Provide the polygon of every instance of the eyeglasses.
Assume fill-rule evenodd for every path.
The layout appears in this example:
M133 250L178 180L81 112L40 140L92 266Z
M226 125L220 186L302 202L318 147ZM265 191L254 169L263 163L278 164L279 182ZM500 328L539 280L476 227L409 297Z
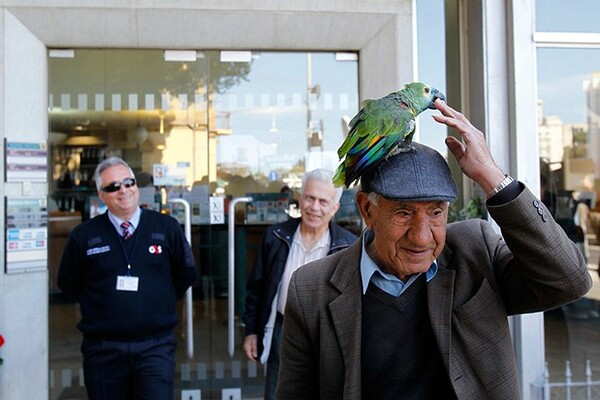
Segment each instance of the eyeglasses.
M133 178L127 178L120 182L112 182L100 189L104 192L107 193L112 193L120 190L123 185L126 189L132 187L136 185L136 180Z

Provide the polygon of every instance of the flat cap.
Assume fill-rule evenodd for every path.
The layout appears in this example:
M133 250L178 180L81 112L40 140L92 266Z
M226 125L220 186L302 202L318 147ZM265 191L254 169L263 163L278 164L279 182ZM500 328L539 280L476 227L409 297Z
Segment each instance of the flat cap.
M409 201L454 201L457 196L456 185L446 161L440 153L433 149L424 145L413 142L410 146L402 151L383 160L378 166L361 177L362 190L368 192L374 191L387 199Z

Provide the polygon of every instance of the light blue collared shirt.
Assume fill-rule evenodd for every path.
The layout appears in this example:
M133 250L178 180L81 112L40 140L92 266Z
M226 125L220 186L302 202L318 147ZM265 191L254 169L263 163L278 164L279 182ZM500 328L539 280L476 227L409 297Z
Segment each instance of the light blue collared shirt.
M129 219L131 225L128 229L132 236L137 227L138 227L141 215L141 208L137 206L135 214ZM119 234L120 236L123 230L121 227L121 225L124 221L115 216L109 209L108 214L109 219Z
M411 275L406 283L402 281L394 275L383 272L369 256L366 251L366 244L372 240L373 234L367 231L363 236L362 245L362 253L360 263L360 268L363 294L365 294L371 280L378 287L387 293L395 296L399 296L419 277L421 273ZM426 276L426 281L429 282L436 274L438 269L437 262L435 259L429 269L425 272Z

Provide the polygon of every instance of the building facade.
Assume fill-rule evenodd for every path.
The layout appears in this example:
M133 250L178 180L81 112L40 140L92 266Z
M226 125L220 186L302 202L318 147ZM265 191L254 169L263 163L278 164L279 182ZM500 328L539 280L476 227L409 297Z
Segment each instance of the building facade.
M53 92L50 77L54 54L69 54L69 50L121 50L170 52L193 51L196 55L217 52L257 53L282 52L348 54L356 56L356 88L348 91L357 93L356 105L365 99L380 97L418 78L417 2L413 0L389 1L348 0L335 2L292 1L224 2L181 0L173 2L80 0L64 1L7 0L0 3L2 41L0 47L3 68L0 73L0 135L8 142L51 142L58 136L50 134L53 109L86 111L101 102L114 111L113 91L90 91L87 97L72 93L67 107L61 92ZM534 1L456 1L444 1L445 65L446 91L450 104L460 109L485 132L496 160L501 168L533 188L539 187L536 128L536 97L534 23ZM52 321L49 301L53 278L51 268L10 269L5 268L0 277L0 332L7 342L0 350L4 363L0 368L0 399L40 399L82 380L78 370L50 368L50 349L55 345L53 335L61 321ZM530 384L540 379L544 371L543 318L540 314L512 318L513 334L520 365L524 397L529 398ZM214 373L234 380L251 368L225 360L201 365L193 358L180 373L179 390L194 390L192 383ZM46 198L51 195L52 173L49 168L48 180L3 180L0 184L6 199ZM218 157L210 148L211 124L214 128L214 142L225 139L229 126L207 106L204 120L208 158ZM149 101L141 91L136 100L124 95L119 101L125 109L142 109L141 104ZM308 116L308 147L322 147L323 139ZM142 131L137 131L136 140L123 142L123 149L131 145L131 157L149 140ZM476 194L477 188L460 178L458 168L453 166L461 186L462 202ZM275 114L269 116L270 128L276 130L278 120ZM160 119L146 134L150 135L161 130ZM308 100L315 87L308 79ZM257 157L257 169L263 168L262 157ZM0 254L0 260L7 266L7 254ZM210 165L197 176L211 173ZM191 101L174 95L171 100ZM78 159L91 153L77 152ZM60 207L70 209L76 207L63 203ZM7 242L6 228L0 235ZM6 211L0 218L6 224ZM160 103L157 94L151 101Z

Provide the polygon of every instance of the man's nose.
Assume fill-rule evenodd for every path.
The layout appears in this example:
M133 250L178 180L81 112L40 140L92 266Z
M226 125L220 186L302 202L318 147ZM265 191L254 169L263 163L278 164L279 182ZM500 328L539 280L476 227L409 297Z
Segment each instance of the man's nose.
M412 224L408 232L409 238L414 244L419 245L425 245L430 243L432 237L431 226L425 219L419 218Z

